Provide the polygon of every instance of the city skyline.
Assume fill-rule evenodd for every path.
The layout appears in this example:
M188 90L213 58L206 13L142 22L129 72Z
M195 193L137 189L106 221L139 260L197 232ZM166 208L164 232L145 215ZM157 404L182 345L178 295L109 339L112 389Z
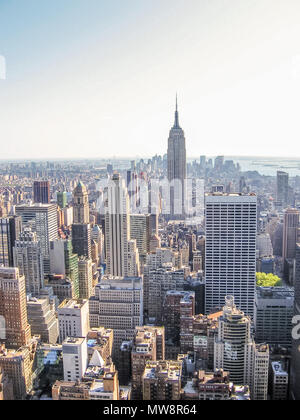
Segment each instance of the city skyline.
M201 413L201 401L269 401L300 400L300 135L298 98L300 93L300 0L54 0L0 1L0 134L1 144L0 169L0 401L96 401L99 413L117 415L196 415Z
M6 80L0 80L0 107L3 121L0 130L0 137L7 144L1 159L79 158L125 156L164 154L166 150L165 142L172 120L175 92L178 91L182 125L186 131L188 156L209 155L252 155L254 149L260 156L281 156L284 142L287 156L300 156L298 147L299 129L297 122L300 73L299 27L300 5L294 0L289 0L289 7L279 1L226 2L218 0L201 2L190 0L188 6L183 0L152 2L132 0L126 4L119 0L109 3L89 0L88 4L82 0L41 3L31 0L24 6L15 1L0 5L0 54L6 60ZM88 141L89 147L83 147Z

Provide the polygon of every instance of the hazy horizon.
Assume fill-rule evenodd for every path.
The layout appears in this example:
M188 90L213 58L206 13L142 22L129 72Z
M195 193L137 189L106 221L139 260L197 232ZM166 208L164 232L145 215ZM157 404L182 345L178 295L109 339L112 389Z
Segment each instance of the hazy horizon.
M36 162L59 161L68 160L81 161L98 161L123 160L125 161L145 159L151 159L156 156L155 154L151 156L135 155L137 156L100 156L74 157L70 156L60 157L54 157L32 158L28 157L24 158L10 158L4 159L0 158L0 162L7 162L14 161L25 162L32 161ZM207 155L203 154L207 159L214 159L220 156L224 157L225 160L232 159L239 159L243 160L256 159L262 160L263 159L275 160L292 161L300 161L300 156L298 157L287 156L257 155ZM187 161L199 160L202 155L196 156L187 156ZM156 155L164 156L168 153L158 154Z

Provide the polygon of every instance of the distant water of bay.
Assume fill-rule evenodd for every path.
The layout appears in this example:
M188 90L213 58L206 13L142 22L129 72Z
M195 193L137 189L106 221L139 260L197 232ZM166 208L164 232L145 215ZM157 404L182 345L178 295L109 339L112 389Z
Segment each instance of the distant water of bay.
M300 158L290 158L258 157L226 157L226 160L232 160L236 163L239 163L241 167L243 172L250 171L258 171L261 175L272 176L276 176L277 171L283 171L289 173L290 177L300 176Z

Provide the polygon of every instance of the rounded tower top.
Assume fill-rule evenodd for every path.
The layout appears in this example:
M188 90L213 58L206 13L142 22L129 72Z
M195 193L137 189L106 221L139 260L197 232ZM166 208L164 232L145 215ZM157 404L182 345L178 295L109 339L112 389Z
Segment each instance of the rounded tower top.
M82 194L87 193L87 189L85 185L84 185L82 181L79 181L78 185L77 186L74 191L74 194Z

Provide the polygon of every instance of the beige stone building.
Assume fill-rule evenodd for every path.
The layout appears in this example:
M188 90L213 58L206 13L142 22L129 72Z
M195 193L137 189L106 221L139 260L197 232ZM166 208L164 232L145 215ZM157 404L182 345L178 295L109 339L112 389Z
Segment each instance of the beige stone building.
M76 188L73 193L73 223L76 224L89 224L90 222L89 211L89 199L87 189L85 185L81 182L79 182Z
M34 338L29 345L21 348L18 350L7 350L3 344L0 348L0 369L11 382L13 387L13 396L15 400L24 400L29 392L31 391L33 383L33 372L36 352L37 342Z
M25 277L19 275L19 270L16 268L6 268L2 266L0 269L0 315L5 321L5 337L0 337L0 341L4 342L7 348L16 348L16 349L29 344L31 337L31 329L27 319L26 290Z

